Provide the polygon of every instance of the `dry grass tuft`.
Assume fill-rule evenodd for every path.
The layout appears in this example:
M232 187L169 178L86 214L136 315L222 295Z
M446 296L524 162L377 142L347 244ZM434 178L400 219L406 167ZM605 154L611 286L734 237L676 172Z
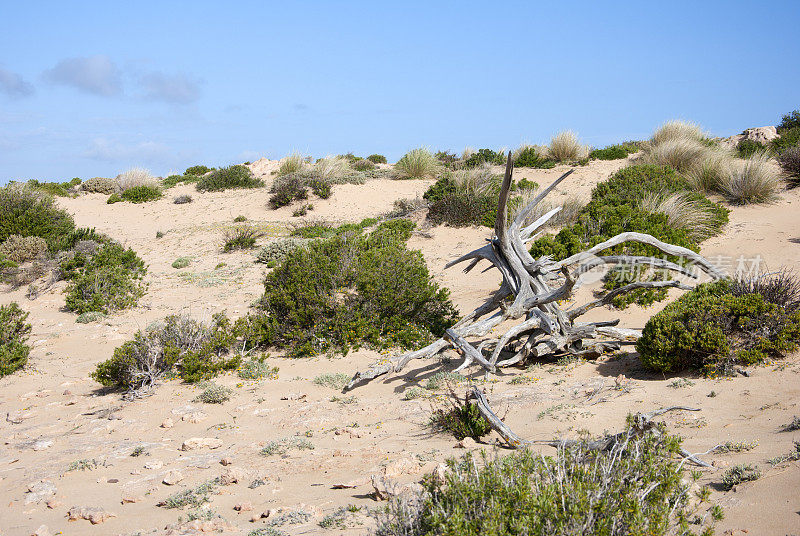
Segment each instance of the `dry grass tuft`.
M157 181L155 177L153 177L149 170L141 168L132 168L118 175L115 179L116 183L123 192L131 188L141 186L158 186Z
M720 147L718 148L707 148L699 160L686 171L686 176L693 188L708 193L719 192L724 178L729 174L733 165L733 153L728 149Z
M576 134L571 131L562 131L552 138L548 147L548 156L553 159L559 162L572 161L588 157L589 149L587 145L581 145Z
M475 194L492 194L499 188L502 177L493 173L491 164L485 163L474 168L465 169L456 171L453 175L453 179L460 190Z
M697 140L689 138L671 138L659 143L653 143L648 145L643 152L643 158L646 163L655 165L668 166L679 172L685 173L697 168L709 151L709 148Z
M772 163L766 153L756 153L742 163L734 162L731 166L729 171L723 178L720 190L727 200L734 204L768 203L776 200L783 184L779 170Z
M287 174L294 173L301 171L305 165L306 161L305 156L298 152L295 152L288 155L281 160L279 169L278 170L278 176L282 176Z
M671 194L662 192L647 195L640 202L640 206L645 212L665 214L668 222L673 227L686 229L692 239L699 242L715 234L717 230L717 217L709 205L703 203L688 192L679 192Z
M335 156L329 155L316 162L313 167L313 177L336 183L353 171L348 159L342 156Z
M682 140L690 140L699 141L705 139L706 135L697 123L679 120L670 120L659 127L654 133L651 139L652 145L658 145L669 141Z

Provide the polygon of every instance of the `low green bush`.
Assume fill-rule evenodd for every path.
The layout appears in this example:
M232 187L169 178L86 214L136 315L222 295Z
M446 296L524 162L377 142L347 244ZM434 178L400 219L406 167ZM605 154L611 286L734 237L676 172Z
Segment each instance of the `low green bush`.
M788 176L787 181L790 187L795 187L800 186L800 146L785 149L779 156L778 161L783 171Z
M362 234L360 225L353 225L354 233L343 232L328 239L311 241L306 248L299 248L289 252L284 261L265 277L265 294L259 302L262 318L249 321L253 338L263 345L288 348L291 356L313 355L331 350L345 353L364 344L378 348L394 346L413 348L441 333L456 320L456 311L448 298L448 292L433 282L420 253L406 249L404 241L409 235L412 224L396 221L379 225L369 236Z
M184 195L176 196L173 201L174 204L183 204L192 203L193 201L191 195L185 194Z
M698 368L708 374L730 374L735 365L761 363L768 359L782 356L797 349L800 338L800 284L790 275L784 273L745 281L722 280L701 285L670 304L648 321L636 346L643 364L649 369L664 372Z
M66 309L80 314L93 311L107 313L135 306L139 298L144 294L146 286L142 281L146 271L144 263L131 248L127 249L116 243L104 243L93 254L77 252L66 257L60 264L60 269L65 279L69 281L66 291Z
M312 192L319 197L323 199L329 199L332 193L332 185L328 180L320 178L312 178L306 180L305 184L312 189Z
M637 146L633 144L624 143L622 144L616 144L600 149L594 149L589 152L589 159L610 160L614 160L626 158L629 155L635 153L639 150Z
M37 190L26 184L12 183L0 189L0 243L6 241L10 236L15 235L22 237L39 237L45 240L50 250L55 251L62 249L62 238L75 230L74 220L66 211L57 207L52 196Z
M22 263L31 261L39 257L47 252L48 248L46 240L37 236L29 236L23 237L19 235L11 235L5 239L0 245L0 256L14 263Z
M121 198L126 201L134 203L142 203L157 200L162 198L163 194L160 188L153 185L141 185L139 186L135 186L126 190L121 194Z
M288 205L297 200L303 200L308 198L308 187L304 178L296 173L291 173L278 176L269 191L273 194L269 201L271 208L276 209Z
M482 225L493 228L495 222L497 207L497 197L493 195L481 194L470 192L458 192L446 196L432 203L429 209L428 218L434 225L446 224L455 227L463 227L477 225Z
M31 187L35 189L53 196L59 196L63 197L70 196L74 196L74 189L82 182L80 178L75 178L70 181L60 183L56 182L42 182L35 179L29 180L27 184Z
M472 454L448 461L448 468L443 479L432 475L424 479L422 491L406 493L391 499L388 506L373 513L377 519L376 536L468 535L507 536L524 534L557 535L601 535L605 536L691 534L690 523L700 523L696 530L704 530L703 534L714 533L710 526L712 516L698 515L700 506L692 503L680 458L680 438L666 434L661 424L659 430L638 434L630 429L621 435L628 440L615 442L610 449L590 449L587 440L559 448L553 457L525 449L503 457L492 457L484 452L479 458Z
M176 269L181 269L187 267L191 264L191 259L187 257L179 257L173 262L171 266Z
M387 160L385 156L378 154L372 154L365 158L375 164L386 164Z
M108 204L113 204L118 203L123 201L122 197L117 193L112 193L109 197L106 202Z
M452 434L458 440L470 437L476 440L491 433L492 429L475 404L460 400L453 396L454 400L448 407L435 409L430 418L430 425L437 430Z
M132 339L116 349L110 359L100 363L92 374L93 379L105 386L134 392L151 388L168 374L174 374L188 382L193 383L209 379L220 372L235 369L240 365L241 359L238 354L229 350L237 338L229 320L223 313L217 313L208 324L183 316L174 315L166 317L163 322L136 333Z
M786 150L791 148L800 146L800 126L795 126L782 131L779 137L774 139L770 144L771 149L777 154L781 154Z
M743 138L736 144L736 155L740 158L748 158L754 154L760 152L767 150L767 146L758 141L745 138Z
M477 151L468 156L464 161L464 167L470 168L482 165L484 163L502 165L506 163L506 155L501 152L496 152L490 149L484 148Z
M108 195L119 192L121 189L118 184L113 178L101 177L95 177L88 179L81 184L81 190L90 193L98 193Z
M216 168L210 168L204 165L198 165L187 168L184 173L184 176L201 176L214 170Z
M523 167L547 169L555 167L556 163L555 161L540 154L536 147L530 146L522 148L516 156L514 163L515 167Z
M26 322L29 313L23 311L16 302L12 302L8 305L0 306L0 377L10 374L21 368L27 363L30 347L26 344L32 328L30 324Z
M777 132L782 135L787 131L800 127L800 110L794 110L793 112L784 115L780 123L777 127Z
M358 159L354 161L353 160L352 165L353 169L360 171L364 171L371 170L375 168L375 164L371 161L367 159Z
M269 243L262 248L257 255L257 262L265 264L278 263L282 261L294 250L301 247L305 247L306 241L302 239L293 237L286 237L277 239Z
M618 234L625 232L637 232L649 234L662 241L698 251L700 246L692 237L694 229L684 228L674 224L666 214L642 209L642 201L651 194L666 195L679 192L683 193L699 207L709 213L707 232L711 235L717 234L728 221L728 210L698 194L690 191L687 180L670 168L650 165L634 165L618 171L608 180L599 184L593 189L590 202L579 211L576 223L565 227L554 236L544 236L533 243L530 252L535 259L550 254L555 260L560 260L598 244ZM661 252L650 246L638 243L626 243L604 250L604 254L662 256ZM616 301L619 306L634 302L645 305L665 296L663 292L656 289L639 289ZM681 221L680 215L673 215L674 220ZM609 288L617 288L612 281ZM643 276L649 272L639 272Z
M253 188L264 187L264 182L260 179L254 177L251 171L248 167L241 165L235 165L218 169L212 171L208 174L203 176L197 181L196 185L197 191L220 191L228 189Z

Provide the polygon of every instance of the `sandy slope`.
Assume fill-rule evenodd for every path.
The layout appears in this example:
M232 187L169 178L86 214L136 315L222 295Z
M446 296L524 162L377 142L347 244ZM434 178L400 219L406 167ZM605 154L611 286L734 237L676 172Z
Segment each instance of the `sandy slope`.
M160 202L106 205L104 196L94 195L59 200L81 226L92 226L132 247L147 261L149 290L139 307L94 324L76 324L74 314L63 312L63 283L31 302L21 290L0 294L0 304L16 300L32 314L34 350L26 370L0 380L0 438L0 535L28 535L45 523L52 534L161 534L187 512L155 506L170 495L224 474L238 479L212 496L211 508L225 518L228 532L244 534L269 522L269 518L250 522L251 516L273 509L304 509L312 515L306 522L280 527L289 534L343 533L364 534L372 521L356 513L352 529L327 531L316 524L322 517L347 504L375 507L368 478L384 469L406 483L415 480L448 457L461 453L452 438L431 433L426 426L431 403L425 400L403 401L404 390L423 383L443 365L432 361L419 370L373 382L346 395L311 383L313 378L324 372L354 373L379 357L366 349L341 358L287 360L274 355L267 360L280 368L279 379L248 382L228 374L217 381L234 389L232 400L220 406L193 402L197 388L176 382L166 383L149 398L126 404L115 394L102 395L87 374L138 329L171 313L186 312L201 318L222 310L239 317L262 291L263 265L253 263L253 253L220 253L221 237L236 215L242 214L268 233L262 241L287 233L293 208L268 211L266 190L198 194L190 187L179 186ZM672 387L674 380L642 371L634 355L624 354L606 360L572 366L542 365L524 373L530 383L509 384L522 370L505 370L486 386L492 403L520 435L531 438L571 436L584 429L596 434L622 427L626 413L679 404L703 408L699 413L675 412L664 417L671 430L683 436L688 450L702 452L723 441L759 441L756 449L740 454L708 455L715 468L703 472L702 483L719 483L723 469L735 463L757 463L765 476L730 492L715 491L711 499L725 507L726 516L717 533L784 534L798 529L800 467L796 462L772 468L764 460L790 451L800 433L778 433L778 428L800 413L799 361L796 356L771 366L753 369L751 376L720 380L693 378L688 386ZM800 192L793 190L772 206L733 208L726 232L703 245L706 256L763 258L770 270L800 262ZM497 273L443 271L444 262L481 244L489 230L436 227L414 235L409 245L422 251L436 279L451 289L454 300L463 312L478 304L498 283ZM396 198L421 196L430 182L376 180L360 186L336 186L330 200L314 200L313 219L353 221L387 212ZM621 166L623 162L595 162L579 169L554 197L570 194L587 195L593 185ZM258 455L266 442L301 434L316 448L270 457ZM592 312L593 318L619 316L626 327L640 328L657 308ZM65 514L73 506L98 507L116 515L95 526L84 520L68 522ZM182 442L193 437L220 438L220 448L181 451ZM564 170L524 170L516 174L546 185ZM96 459L98 468L68 471L71 462ZM269 181L274 163L261 161L252 166ZM170 265L179 255L193 258L190 267L176 271ZM184 479L171 487L161 482L170 471L179 471ZM172 205L172 196L191 192L193 204ZM619 373L630 379L625 390L613 389ZM136 446L145 446L148 455L129 456ZM234 505L251 502L253 510L235 511ZM352 482L356 488L332 490L332 486ZM174 421L172 428L159 427L166 418Z

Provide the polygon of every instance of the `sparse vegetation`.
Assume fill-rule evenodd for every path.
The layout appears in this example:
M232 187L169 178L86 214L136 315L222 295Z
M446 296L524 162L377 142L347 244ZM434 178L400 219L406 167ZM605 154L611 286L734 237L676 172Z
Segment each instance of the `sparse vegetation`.
M787 181L790 187L795 187L800 186L800 147L793 147L786 150L778 157L778 161L783 171L788 177Z
M185 194L181 195L174 198L173 203L176 204L187 204L193 202L191 195Z
M800 430L800 417L795 416L791 422L784 426L779 430L782 432L788 432Z
M372 154L365 158L375 164L386 164L387 160L385 156L378 154Z
M168 509L181 509L187 506L195 507L199 507L210 501L209 495L215 492L219 485L219 479L214 479L205 482L194 488L189 488L171 495L164 501L158 505Z
M313 384L338 390L342 390L350 380L352 376L342 373L324 373L314 378Z
M726 470L723 475L721 484L724 490L730 490L741 483L758 480L761 476L761 471L749 464L740 464Z
M181 269L189 266L192 260L188 257L179 257L172 263L172 267L176 269Z
M548 146L548 157L558 162L570 162L579 160L588 157L589 153L588 147L580 143L576 134L571 131L564 131L555 135L551 140Z
M611 145L601 149L594 149L589 152L589 159L608 160L614 160L626 158L630 155L639 151L639 147L633 143L625 143L619 144Z
M229 400L232 393L231 389L207 380L206 382L200 383L201 393L196 396L193 401L209 404L221 404Z
M445 406L433 410L430 419L431 426L436 430L452 434L459 440L470 437L476 440L491 433L492 429L488 422L481 414L476 405L461 399L452 391Z
M270 456L277 455L284 456L291 450L313 450L315 447L311 442L304 438L295 436L291 437L269 442L260 452L262 456Z
M233 165L228 167L217 169L202 177L197 181L196 185L197 191L220 191L228 189L257 188L264 186L264 182L260 179L254 177L250 169L242 165Z
M131 187L123 191L120 199L134 203L142 203L157 200L162 198L163 194L160 188L154 185L142 185Z
M45 240L50 250L57 251L64 249L63 239L75 229L74 220L67 212L57 207L52 196L37 190L25 184L12 183L0 189L0 243L5 242L10 236L15 235L22 237L39 237Z
M296 200L303 200L308 198L307 185L305 180L297 174L281 174L275 181L270 191L273 194L269 201L271 208L276 209L290 204Z
M223 252L228 253L233 251L253 249L258 238L262 236L260 232L251 227L245 226L240 226L226 231L224 239Z
M269 366L265 361L263 356L259 358L251 358L250 360L242 362L241 366L237 369L237 374L241 379L250 380L272 379L276 379L279 371L278 367Z
M26 321L29 313L23 311L15 301L9 304L0 306L0 377L10 374L21 368L26 364L31 348L26 344L32 328Z

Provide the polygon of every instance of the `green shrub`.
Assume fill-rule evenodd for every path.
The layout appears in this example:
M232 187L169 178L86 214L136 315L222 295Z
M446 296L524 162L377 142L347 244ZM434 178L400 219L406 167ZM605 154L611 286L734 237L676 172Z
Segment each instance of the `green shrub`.
M74 195L73 191L75 187L81 184L81 179L75 178L70 181L61 183L53 182L43 182L33 179L28 181L29 186L44 193L54 196L60 196L62 197Z
M184 173L184 176L201 176L214 170L216 168L210 168L204 165L198 165L187 168Z
M459 440L470 437L476 440L491 433L492 429L488 422L479 411L477 405L459 399L451 393L450 405L445 408L437 408L431 415L430 422L434 429L452 434Z
M95 177L88 179L81 184L81 190L92 193L98 193L108 195L120 192L121 190L117 182L112 178L100 177Z
M385 156L378 154L372 154L365 158L375 164L386 164L387 160Z
M443 199L448 196L457 193L458 187L451 174L448 173L438 180L426 190L422 197L432 203L434 203Z
M747 158L756 153L763 152L766 150L766 146L759 141L743 138L737 144L736 149L736 153L739 158Z
M473 153L465 159L464 166L468 168L480 166L485 163L503 165L506 163L506 155L501 152L496 152L490 149L485 148Z
M191 203L193 200L191 196L192 195L185 194L184 195L176 196L173 201L174 204L184 204Z
M533 146L525 146L517 154L514 163L515 167L524 167L548 169L552 168L556 165L555 161L541 154L537 148Z
M722 478L722 488L725 490L730 490L743 482L754 481L761 477L761 471L748 464L739 464L725 471Z
M457 192L432 203L429 209L428 218L434 225L446 224L455 227L463 227L477 225L484 225L493 228L497 207L497 196L465 192Z
M777 126L777 130L778 134L783 135L787 131L797 128L800 128L800 110L795 110L790 113L783 116L781 123Z
M76 323L86 324L98 321L107 318L107 315L103 313L95 311L90 311L92 312L83 313L79 315L76 319Z
M278 176L270 189L272 195L269 201L271 208L276 209L290 204L294 201L307 199L308 195L306 182L299 174L293 173Z
M636 346L643 364L648 368L662 372L683 370L689 368L700 369L709 374L730 373L734 365L760 363L771 357L779 357L796 349L800 340L800 294L796 280L790 277L770 276L753 283L722 280L701 285L669 305L648 321Z
M313 381L315 385L331 388L337 390L341 390L349 383L351 376L344 373L325 373L315 377Z
M181 269L187 267L191 264L191 259L187 257L179 257L172 263L172 267L176 269Z
M239 378L247 380L276 379L279 371L278 367L272 367L265 363L265 357L262 356L257 358L255 357L242 363L241 364L237 371Z
M14 263L22 263L31 261L47 252L48 248L47 242L43 238L36 236L29 236L23 237L19 235L10 235L0 245L0 256Z
M65 278L70 281L65 291L67 309L79 314L94 311L106 313L135 306L139 298L145 293L145 285L142 280L146 272L145 264L132 249L126 249L115 243L105 243L93 254L77 253L64 259L59 266Z
M256 239L262 235L256 229L246 226L242 226L226 231L223 247L223 252L227 253L232 251L252 249L255 247Z
M241 358L228 350L235 341L234 331L228 318L223 313L213 315L211 322L207 324L182 316L174 315L166 317L162 323L137 332L132 340L115 349L112 358L99 364L91 377L105 386L123 389L132 392L151 388L169 373L173 373L190 383L206 380L223 371L238 368Z
M108 204L114 204L123 201L122 197L118 194L116 193L112 193L109 197L106 202Z
M12 235L18 235L22 237L41 237L46 241L49 249L54 252L62 249L63 238L75 229L74 219L65 211L57 207L52 196L36 190L27 185L12 183L0 189L0 243L4 242Z
M169 175L161 180L161 185L164 189L168 189L173 187L180 183L187 182L187 177L182 175ZM190 182L196 182L196 178L197 177L191 177L195 179L195 180Z
M305 184L312 189L312 192L319 197L323 199L329 199L332 193L332 188L331 184L328 180L320 178L313 178L305 181Z
M593 149L589 154L589 159L610 160L614 160L626 158L629 155L635 153L639 150L637 146L633 144L624 144L616 144L600 149Z
M292 250L282 263L265 277L265 293L258 305L266 316L256 330L264 335L263 344L289 348L292 356L311 355L330 350L347 352L364 344L378 348L393 346L412 348L441 333L454 322L457 313L448 298L448 292L432 282L421 254L406 249L403 240L409 234L409 225L404 223L380 224L370 235L361 235L361 225L351 225L355 233L342 232L330 239L311 241L306 248Z
M588 447L588 440L559 448L555 456L546 456L526 449L501 457L490 458L485 452L479 460L472 453L448 462L449 468L442 481L432 475L423 481L423 491L392 498L385 509L376 511L377 523L376 536L469 535L509 536L522 534L593 535L623 536L632 534L643 535L690 534L689 524L695 517L679 458L680 438L649 432L639 435L629 429L623 436L630 440L617 442L609 449L593 450Z
M160 199L163 195L161 190L159 187L152 185L141 185L132 187L124 191L121 195L121 199L134 203L142 203Z
M795 126L782 131L779 137L772 140L771 145L772 150L778 154L780 154L790 148L800 146L800 126Z
M235 165L215 170L199 179L196 184L197 191L220 191L228 189L247 188L253 188L264 187L263 180L254 177L250 169L242 165Z
M16 302L12 302L8 305L0 306L0 377L10 374L21 368L27 363L30 347L26 344L32 328L30 324L26 322L29 313L23 311Z

